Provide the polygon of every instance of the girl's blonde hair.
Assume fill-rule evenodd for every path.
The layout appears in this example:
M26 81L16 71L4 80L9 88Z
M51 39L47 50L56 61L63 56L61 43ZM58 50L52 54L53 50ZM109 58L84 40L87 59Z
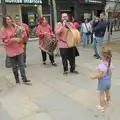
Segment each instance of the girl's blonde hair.
M102 56L108 61L108 70L107 71L109 75L110 73L110 69L111 63L112 53L110 48L108 47L102 47L101 52Z

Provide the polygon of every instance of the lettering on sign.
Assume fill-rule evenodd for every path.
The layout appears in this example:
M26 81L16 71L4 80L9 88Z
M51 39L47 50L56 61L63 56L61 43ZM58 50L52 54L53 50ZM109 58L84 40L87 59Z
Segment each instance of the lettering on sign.
M102 3L102 1L98 0L89 0L90 3Z
M42 4L42 0L24 0L24 3L33 3L38 4Z
M5 0L6 3L22 3L22 0Z

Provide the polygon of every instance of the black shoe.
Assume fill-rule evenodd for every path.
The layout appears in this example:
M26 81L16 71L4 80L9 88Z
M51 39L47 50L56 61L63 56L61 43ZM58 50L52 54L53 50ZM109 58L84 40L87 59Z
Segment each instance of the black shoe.
M29 80L23 80L23 82L27 82L25 83L32 82Z
M68 74L68 72L66 71L62 74L65 76L69 75Z
M77 74L79 74L79 72L75 70L74 71L70 71L70 73Z
M97 55L98 54L94 54L93 57L96 57Z
M98 55L94 57L97 59L100 59L100 56Z
M43 62L43 65L46 65L46 62Z
M31 85L31 81L29 80L23 80L23 83L26 85Z
M52 63L52 66L57 67L57 64L56 63Z
M16 80L16 84L20 84L20 81L18 80Z

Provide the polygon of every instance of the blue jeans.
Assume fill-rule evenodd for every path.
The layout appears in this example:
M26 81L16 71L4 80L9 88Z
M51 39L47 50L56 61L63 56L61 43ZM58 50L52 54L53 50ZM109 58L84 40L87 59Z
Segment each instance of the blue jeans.
M95 55L100 55L100 51L103 45L103 36L102 38L100 37L95 37L93 40L93 47Z
M88 35L87 37L86 33L82 33L82 43L85 45L87 45Z

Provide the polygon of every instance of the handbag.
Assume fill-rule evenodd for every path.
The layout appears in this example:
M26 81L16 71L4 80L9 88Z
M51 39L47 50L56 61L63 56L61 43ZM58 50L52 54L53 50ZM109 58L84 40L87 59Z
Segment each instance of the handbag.
M5 67L8 68L12 68L12 63L11 58L6 55L5 63Z
M85 24L87 31L86 35L90 35L93 34L89 31L87 26L86 23Z

